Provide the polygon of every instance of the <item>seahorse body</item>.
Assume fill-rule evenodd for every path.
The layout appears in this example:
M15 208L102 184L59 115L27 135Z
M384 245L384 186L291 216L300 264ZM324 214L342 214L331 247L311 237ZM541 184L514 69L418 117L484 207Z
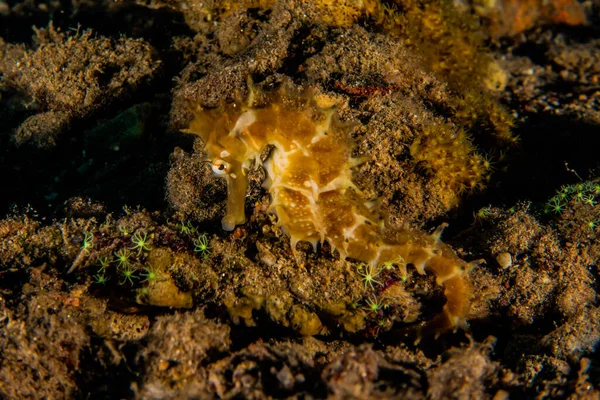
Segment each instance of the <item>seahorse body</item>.
M223 229L230 230L245 222L244 202L247 186L246 172L255 164L260 164L260 154L268 144L274 147L264 165L268 176L264 184L271 194L271 209L277 216L280 226L290 236L291 246L294 252L298 241L308 241L316 248L317 243L326 241L345 258L349 257L375 266L385 262L393 262L405 276L407 265L413 265L421 275L429 271L436 275L438 285L443 285L447 301L442 312L426 325L428 329L438 332L463 326L470 307L471 289L464 262L457 257L451 249L439 240L442 228L431 235L405 229L389 238L384 235L385 228L380 218L361 197L352 180L352 168L362 161L351 157L352 143L349 133L353 126L338 121L335 108L321 109L310 95L281 90L271 93L269 101L261 107L253 106L256 90L251 86L249 98L244 105L240 102L224 105L220 109L195 109L195 117L187 131L201 136L215 175L226 179L228 188L227 211L222 221Z

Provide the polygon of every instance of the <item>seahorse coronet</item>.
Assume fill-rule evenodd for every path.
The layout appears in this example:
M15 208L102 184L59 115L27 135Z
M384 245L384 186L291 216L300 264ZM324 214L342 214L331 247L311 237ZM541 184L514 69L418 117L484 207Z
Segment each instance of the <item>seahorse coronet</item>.
M420 275L431 271L436 277L436 282L444 288L446 302L441 313L426 324L426 329L437 333L465 326L470 306L472 289L465 262L440 240L445 223L431 235L408 229L397 230L394 235L389 233L373 202L366 202L353 181L353 168L367 158L352 158L353 141L350 135L357 123L342 122L338 116L339 106L319 107L313 92L284 89L262 93L249 81L249 93L245 102L238 101L215 108L196 107L192 121L186 132L199 135L204 143L204 150L216 176L227 181L227 210L222 222L223 229L229 231L246 221L244 204L248 182L247 171L259 163L262 151L269 145L273 147L268 157L262 164L267 176L263 184L271 196L270 211L276 214L279 227L289 236L292 250L296 252L296 244L301 241L309 242L315 250L318 244L327 241L342 259L350 258L375 266L385 263L395 263L405 277L407 265L412 265ZM260 94L263 101L256 101Z

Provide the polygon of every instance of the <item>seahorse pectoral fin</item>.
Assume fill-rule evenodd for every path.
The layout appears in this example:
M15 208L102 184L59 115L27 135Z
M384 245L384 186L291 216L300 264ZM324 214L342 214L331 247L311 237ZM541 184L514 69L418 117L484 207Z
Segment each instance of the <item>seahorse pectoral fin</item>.
M226 214L222 221L222 228L227 231L232 231L238 225L245 223L245 198L248 182L246 175L240 169L238 173L233 172L226 176L225 178L227 182L227 203Z

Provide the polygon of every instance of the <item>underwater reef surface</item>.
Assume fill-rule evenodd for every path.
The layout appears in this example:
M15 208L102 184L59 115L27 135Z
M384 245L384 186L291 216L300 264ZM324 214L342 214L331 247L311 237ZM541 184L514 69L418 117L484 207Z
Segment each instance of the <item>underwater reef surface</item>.
M370 398L598 398L600 394L600 309L597 302L600 249L600 1L542 1L340 0L336 2L279 0L210 1L166 0L114 2L3 2L0 10L0 398L15 398Z

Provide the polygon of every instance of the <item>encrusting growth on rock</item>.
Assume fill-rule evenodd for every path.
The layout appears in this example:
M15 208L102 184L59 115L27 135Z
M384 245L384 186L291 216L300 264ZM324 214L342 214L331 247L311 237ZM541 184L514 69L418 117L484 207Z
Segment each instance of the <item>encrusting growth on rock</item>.
M396 265L405 277L407 265L413 265L420 274L432 272L443 287L447 301L442 312L426 325L425 330L437 333L463 326L469 310L472 288L467 276L466 263L457 257L451 249L439 240L444 224L431 235L406 229L394 232L387 230L381 216L374 212L372 205L364 199L352 180L352 168L365 160L351 157L353 144L349 133L355 124L341 122L337 117L336 107L321 108L311 93L282 88L275 92L262 93L250 82L248 99L244 102L235 102L212 109L197 108L193 110L195 117L186 132L200 135L215 175L227 181L227 211L221 226L228 231L245 222L244 203L248 182L247 171L254 165L259 166L261 152L269 145L274 147L263 165L267 174L264 184L271 194L270 210L277 215L279 225L290 237L293 252L298 241L310 242L316 250L317 243L326 241L339 252L341 259L350 258L375 266L385 263Z

